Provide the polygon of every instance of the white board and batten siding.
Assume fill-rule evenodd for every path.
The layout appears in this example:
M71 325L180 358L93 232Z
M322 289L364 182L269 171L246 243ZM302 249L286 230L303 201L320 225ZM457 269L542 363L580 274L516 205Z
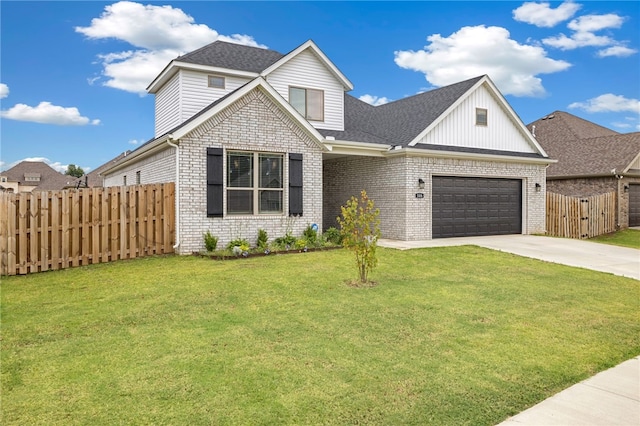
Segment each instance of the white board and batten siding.
M275 70L267 76L267 80L277 92L281 94L285 100L289 101L289 87L293 86L303 88L324 90L324 122L309 121L312 126L319 129L344 130L344 87L318 58L310 50L305 50Z
M156 95L156 109L155 136L158 137L187 120L215 101L247 83L250 79L219 74L185 70L180 70L171 80L160 89ZM208 75L225 76L225 89L213 88L208 86Z
M422 144L428 144L467 147L492 150L531 153L537 153L536 148L530 144L526 137L496 99L484 86L480 86L417 143ZM487 110L487 126L476 125L476 108L482 108Z

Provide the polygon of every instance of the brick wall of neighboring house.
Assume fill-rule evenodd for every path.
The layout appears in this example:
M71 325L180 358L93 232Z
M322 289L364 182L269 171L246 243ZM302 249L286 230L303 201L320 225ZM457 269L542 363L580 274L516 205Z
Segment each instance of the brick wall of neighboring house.
M436 175L444 175L503 178L515 178L523 180L523 234L545 233L545 194L544 189L546 173L545 165L537 165L503 162L417 157L374 158L368 157L351 157L325 161L324 168L325 189L324 194L324 227L335 226L335 219L340 213L340 207L353 195L357 195L364 188L380 210L381 230L383 238L407 240L432 239L430 206L431 202L431 176ZM425 180L425 189L418 189L418 178ZM535 192L535 183L541 183L543 191ZM423 193L425 198L416 198L415 193Z
M141 160L133 163L113 173L104 176L104 185L105 187L125 185L125 175L126 177L126 185L135 185L137 182L137 172L140 172L140 184L175 182L175 148L166 145L165 149Z
M218 247L224 247L231 239L245 238L253 245L257 240L258 229L266 229L270 241L277 237L284 236L288 231L299 237L307 226L314 223L320 225L322 218L322 149L305 133L299 128L297 123L281 110L259 89L255 89L184 137L180 142L179 213L179 252L185 254L204 249L203 235L207 230L219 238ZM221 218L207 217L206 202L206 152L209 147L230 149L284 154L284 187L283 214L253 216L242 216L225 215ZM289 153L303 153L303 217L288 217L288 164L287 157ZM226 154L223 165L226 171Z
M586 197L617 191L618 181L613 175L609 177L591 178L561 179L547 180L547 191L573 197Z

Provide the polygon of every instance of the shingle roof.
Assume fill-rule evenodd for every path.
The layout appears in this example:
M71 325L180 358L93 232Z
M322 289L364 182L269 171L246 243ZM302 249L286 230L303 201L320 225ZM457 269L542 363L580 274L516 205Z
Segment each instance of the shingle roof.
M440 116L484 76L480 76L468 80L378 106L372 106L349 95L345 95L345 131L319 130L325 136L331 136L341 140L351 140L363 142L389 144L406 146Z
M44 162L38 162L22 161L13 167L1 173L3 177L5 175L10 182L17 182L21 185L32 186L36 186L35 190L58 190L62 189L70 182L75 180L73 176L68 176L58 172ZM39 175L40 179L38 182L30 181L25 181L25 174Z
M527 126L534 134L539 143L551 158L559 160L556 164L551 164L547 170L547 177L552 178L575 176L601 176L610 175L612 168L621 171L628 167L631 163L640 153L640 132L622 134L562 111L557 111L531 123Z
M259 73L264 70L283 57L284 55L276 51L221 41L216 41L203 47L179 57L175 59L176 61L243 71Z

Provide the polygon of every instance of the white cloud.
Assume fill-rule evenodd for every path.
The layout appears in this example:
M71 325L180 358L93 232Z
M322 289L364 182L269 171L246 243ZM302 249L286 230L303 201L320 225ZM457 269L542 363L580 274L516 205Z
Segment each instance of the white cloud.
M640 114L640 100L636 99L629 99L622 96L608 93L588 100L585 102L576 102L569 105L569 108L583 109L588 112L634 112Z
M637 49L632 49L624 46L618 45L619 46L614 46L601 50L597 52L597 56L602 58L614 56L615 57L627 57L637 53Z
M375 106L383 105L390 102L391 100L385 97L380 97L372 95L367 94L360 96L358 99L369 104Z
M567 62L546 57L546 52L541 46L523 45L510 39L510 34L506 28L480 25L473 27L464 27L447 38L437 33L426 38L431 43L422 50L416 51L395 51L395 62L399 67L423 72L427 81L433 85L439 87L484 74L488 74L503 94L509 94L517 96L542 96L545 92L538 74L554 73L568 69L572 65Z
M132 139L128 141L129 144L134 145L138 145L144 143L144 141L142 140Z
M611 46L610 48L601 50L596 54L600 57L615 56L629 56L637 51L633 49L627 48L624 42L619 42L609 36L600 35L596 35L595 32L607 29L613 29L620 28L624 22L625 18L615 14L606 14L602 15L585 15L572 20L567 26L573 33L569 36L562 34L556 36L545 38L541 41L546 45L563 50L570 50L578 48L591 46L598 47Z
M93 18L89 27L75 27L76 31L91 39L114 39L126 42L135 47L136 50L109 53L98 56L103 66L103 73L107 80L104 85L135 93L144 94L147 86L166 65L171 60L180 55L199 48L216 40L220 40L258 47L266 47L258 44L250 35L233 34L229 36L223 35L203 24L195 24L194 18L184 13L181 9L168 6L143 5L135 2L122 1L105 7L104 11L99 18Z
M606 14L604 15L585 15L571 21L567 26L570 29L577 32L593 32L611 28L620 28L625 19L615 14Z
M582 6L571 1L567 1L554 9L550 7L550 3L546 2L539 3L531 2L526 2L522 5L513 11L513 18L517 21L528 23L540 27L552 27L563 21L570 19Z
M8 110L0 112L0 116L7 119L65 126L71 126L96 125L100 124L100 120L91 120L88 118L80 115L79 110L75 107L63 107L54 105L49 102L41 102L38 106L34 107L23 104L17 104Z
M9 88L6 84L2 83L0 83L0 99L4 99L4 98L8 97L9 93Z

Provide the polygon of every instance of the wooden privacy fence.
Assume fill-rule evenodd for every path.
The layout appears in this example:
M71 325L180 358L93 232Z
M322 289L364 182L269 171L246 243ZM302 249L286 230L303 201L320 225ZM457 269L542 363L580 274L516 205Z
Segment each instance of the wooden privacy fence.
M0 274L5 275L25 274L85 265L173 252L173 245L175 234L175 188L173 183L150 185L54 191L42 191L30 193L0 193Z
M547 235L580 239L590 238L600 235L616 231L616 193L614 192L584 198L570 197L554 193L546 192L546 219Z

